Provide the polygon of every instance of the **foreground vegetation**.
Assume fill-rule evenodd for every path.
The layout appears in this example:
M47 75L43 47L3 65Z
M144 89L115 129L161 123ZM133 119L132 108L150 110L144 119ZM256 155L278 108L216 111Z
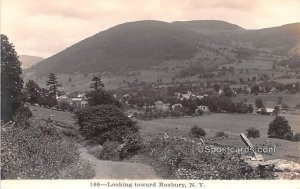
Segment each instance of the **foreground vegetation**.
M33 119L29 121L25 120L26 116L22 115L18 115L14 125L8 125L1 128L1 173L2 179L88 179L93 177L94 172L89 163L81 159L76 144L76 134L64 129L60 129L56 127L57 124L48 120Z
M244 160L240 159L240 155L236 153L210 153L202 152L201 149L203 145L200 141L187 139L174 136L169 137L157 136L145 141L142 150L130 161L136 162L140 162L152 165L159 175L166 179L275 179L273 166L258 166L257 168L253 168L247 164Z

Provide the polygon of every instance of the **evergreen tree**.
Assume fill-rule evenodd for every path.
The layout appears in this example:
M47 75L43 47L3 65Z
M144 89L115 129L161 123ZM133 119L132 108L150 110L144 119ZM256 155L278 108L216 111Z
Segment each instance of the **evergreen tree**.
M49 105L52 106L59 104L57 102L57 98L56 98L59 94L59 87L63 86L59 83L58 79L54 73L50 73L48 77L48 82L47 80L46 86L48 86L49 87L48 92L48 97Z
M25 91L26 95L26 101L32 104L38 103L39 105L41 100L41 95L40 93L41 89L38 84L34 81L33 80L29 80L25 85L26 93Z
M9 41L8 36L1 34L1 120L7 121L11 120L22 103L21 98L21 90L23 86L23 80L21 77L22 72L21 67L21 63L18 59L18 57L13 45Z
M122 106L120 102L116 99L108 92L104 90L104 85L101 81L100 77L94 76L92 80L90 87L95 90L93 90L89 92L85 95L90 106L94 106L106 104L112 104L118 107L120 107Z
M92 79L92 83L91 83L90 87L96 91L96 90L104 88L104 84L102 82L100 77L96 76L95 75Z

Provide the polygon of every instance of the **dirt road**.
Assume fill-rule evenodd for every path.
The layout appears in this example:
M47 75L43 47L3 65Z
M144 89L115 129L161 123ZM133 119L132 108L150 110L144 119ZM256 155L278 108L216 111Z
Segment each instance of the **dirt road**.
M156 174L151 166L146 165L139 163L117 162L100 160L93 156L94 155L89 154L86 148L82 146L79 147L80 154L82 158L88 160L93 167L95 171L95 175L94 179L159 179L159 178Z

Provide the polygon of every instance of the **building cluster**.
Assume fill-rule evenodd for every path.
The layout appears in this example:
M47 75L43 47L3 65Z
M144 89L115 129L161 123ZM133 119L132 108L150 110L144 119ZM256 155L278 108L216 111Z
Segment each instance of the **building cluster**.
M83 108L87 106L88 105L88 101L87 103L85 95L84 93L79 93L77 96L72 98L68 97L68 95L64 95L57 97L58 102L63 102L63 101L67 102L76 107Z

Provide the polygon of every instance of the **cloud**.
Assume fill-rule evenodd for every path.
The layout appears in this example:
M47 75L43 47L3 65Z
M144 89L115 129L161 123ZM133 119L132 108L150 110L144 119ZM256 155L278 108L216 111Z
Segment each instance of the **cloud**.
M222 20L237 24L245 28L251 29L276 26L292 22L300 22L300 4L299 0L253 0L249 1L231 0L138 0L53 0L49 1L41 0L2 0L2 32L8 35L10 41L15 44L18 54L26 54L47 57L52 55L75 43L99 32L121 23L140 20L160 20L170 22L178 20L200 20L207 19Z

